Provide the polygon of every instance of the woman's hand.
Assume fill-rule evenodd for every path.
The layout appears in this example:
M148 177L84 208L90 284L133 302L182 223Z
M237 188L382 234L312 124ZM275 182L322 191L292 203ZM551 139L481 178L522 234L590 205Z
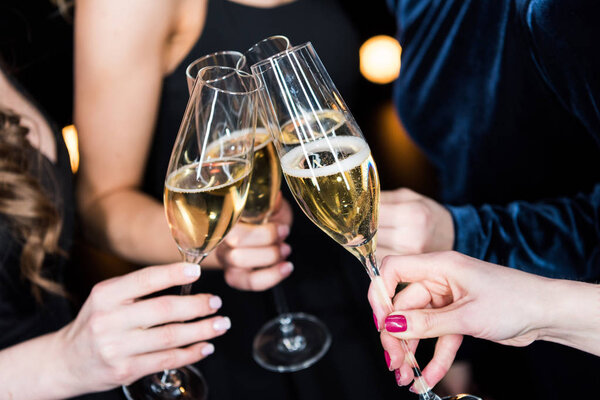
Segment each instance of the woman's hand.
M289 203L280 196L276 210L266 223L259 225L238 222L215 252L224 271L225 279L230 286L243 290L261 291L271 288L290 275L293 269L293 265L285 260L291 252L291 247L282 241L288 236L292 220L292 212Z
M192 283L198 279L200 272L198 265L180 263L163 266L149 267L130 274L105 281L96 285L75 320L56 334L59 345L59 354L70 377L68 384L79 393L104 390L123 384L128 384L146 375L166 369L176 368L196 362L214 352L214 346L205 341L221 335L230 328L229 318L218 316L191 322L185 322L214 314L221 307L221 298L208 294L200 294L184 296L165 296L143 299L147 295L170 287Z
M392 191L382 191L380 203L377 256L380 261L385 255L412 254L417 254L436 251L452 250L454 242L454 230L452 217L448 210L433 200L408 189L403 188Z
M549 279L477 260L455 252L443 252L413 256L391 256L384 259L381 269L381 273L388 295L393 296L397 285L402 282L413 282L395 296L393 301L395 312L383 319L382 343L392 360L392 368L401 368L401 373L410 377L402 382L407 385L413 378L409 366L404 363L404 354L398 339L411 339L439 337L433 359L422 372L428 383L433 386L445 375L453 360L463 334L515 346L526 346L541 336L541 327L545 326L544 317L549 310L544 311L544 305L552 304L552 296L548 288ZM370 290L370 299L374 298L373 285ZM373 301L374 309L378 310Z

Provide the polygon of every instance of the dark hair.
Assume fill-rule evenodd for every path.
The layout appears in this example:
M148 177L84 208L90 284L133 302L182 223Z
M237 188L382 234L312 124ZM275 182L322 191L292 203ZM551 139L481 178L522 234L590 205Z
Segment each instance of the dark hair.
M0 108L0 213L6 217L14 233L23 243L20 259L21 276L31 282L32 295L41 303L43 291L65 296L66 292L61 285L44 276L43 266L46 256L53 254L64 255L59 246L59 239L62 226L62 218L55 204L42 185L40 173L41 157L40 153L32 147L26 137L28 129L21 124L20 116L7 109Z

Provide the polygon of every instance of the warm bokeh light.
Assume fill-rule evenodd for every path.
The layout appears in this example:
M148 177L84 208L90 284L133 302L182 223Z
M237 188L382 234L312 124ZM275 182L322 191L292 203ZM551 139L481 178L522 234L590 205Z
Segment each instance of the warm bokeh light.
M392 37L385 35L378 35L367 40L361 47L359 51L360 59L360 70L363 76L370 81L375 83L382 84L390 83L398 77L400 70L401 63L400 58L402 49L397 40Z
M63 139L65 143L68 150L72 172L75 173L77 172L79 165L79 161L78 140L77 131L74 125L67 125L62 130Z

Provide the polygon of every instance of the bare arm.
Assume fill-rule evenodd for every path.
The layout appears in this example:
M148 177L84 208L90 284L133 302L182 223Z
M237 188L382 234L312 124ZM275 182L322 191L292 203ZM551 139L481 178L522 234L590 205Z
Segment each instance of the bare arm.
M167 68L169 43L181 1L143 0L120 1L116 0L86 0L78 2L76 9L75 42L75 121L79 131L82 162L77 193L79 206L89 237L98 244L107 247L120 256L138 263L169 262L180 259L166 222L162 204L139 190L152 137L161 90L163 76Z

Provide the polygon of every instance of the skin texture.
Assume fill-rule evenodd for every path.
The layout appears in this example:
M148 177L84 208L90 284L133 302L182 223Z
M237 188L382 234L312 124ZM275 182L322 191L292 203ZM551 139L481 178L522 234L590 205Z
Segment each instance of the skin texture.
M377 257L379 262L387 255L394 255L417 254L434 251L452 250L454 242L454 228L451 215L447 209L433 200L408 189L403 188L391 191L382 191L381 196L379 216L378 239Z
M600 356L600 285L544 278L517 270L484 262L455 252L440 252L413 256L391 256L384 259L381 271L388 295L393 299L395 314L403 316L406 322L406 329L402 332L391 332L385 329L381 334L382 343L391 358L391 369L400 368L404 386L412 381L412 374L407 365L403 363L404 355L398 339L407 339L414 343L415 339L438 337L434 358L422 372L429 385L434 385L445 375L453 360L463 334L512 346L526 346L536 340L545 340L563 344ZM375 301L374 286L370 287L369 298L382 327L386 326L386 317ZM409 286L395 295L396 286L401 282L412 282Z
M201 270L194 264L177 263L169 265L148 267L130 274L104 281L95 286L75 320L59 331L33 339L0 351L0 368L3 372L3 383L0 389L0 399L62 399L89 392L105 390L135 381L141 377L164 369L175 368L196 362L212 353L214 347L205 341L224 334L230 326L229 318L214 315L222 303L218 297L208 294L200 294L185 296L164 296L141 300L143 296L171 287L191 283L198 279ZM32 376L39 377L34 386L29 383ZM202 317L206 318L192 322L186 322Z
M78 203L88 239L126 259L140 264L173 262L182 259L169 232L162 204L139 190L152 137L160 97L162 81L183 59L201 34L206 14L207 0L134 0L125 2L118 0L81 0L77 3L75 21L75 121L80 137L81 164L77 193ZM263 226L237 224L229 234L224 245L203 261L203 268L224 268L227 280L234 287L245 290L261 290L274 286L292 272L283 255L289 253L283 240L291 222L290 208L283 200L279 211ZM244 0L238 2L254 6L271 7L286 1ZM248 242L244 238L252 235L261 238Z

